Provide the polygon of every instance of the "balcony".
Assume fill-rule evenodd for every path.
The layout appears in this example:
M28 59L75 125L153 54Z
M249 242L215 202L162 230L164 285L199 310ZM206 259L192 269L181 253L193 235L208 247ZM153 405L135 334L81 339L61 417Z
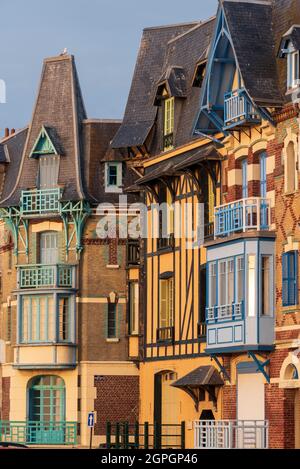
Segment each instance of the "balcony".
M261 122L261 118L256 108L254 107L246 93L245 89L241 88L225 94L224 99L224 130L239 127L258 124Z
M51 421L47 422L29 421L20 422L18 421L0 421L0 441L16 443L26 445L75 445L77 442L77 422L57 422Z
M173 149L174 142L174 138L173 133L169 133L171 134L164 135L163 140L164 151L167 151Z
M268 231L270 228L271 213L270 215L270 203L269 199L257 197L246 198L216 207L214 212L215 222L215 230L214 232L215 238L219 237L228 236L234 233L245 232L252 230L259 231Z
M13 367L17 369L25 369L29 370L44 369L74 369L76 366L76 345L73 343L44 343L39 343L29 344L20 344L14 347L14 360Z
M75 288L75 265L61 265L26 265L18 267L18 289L28 289L51 288Z
M244 305L243 301L238 303L234 303L229 305L215 306L206 308L206 312L207 318L208 323L214 322L239 320L243 319L244 311Z
M268 422L263 420L259 421L227 420L212 421L212 420L195 421L194 424L195 449L268 449Z
M21 210L23 215L42 215L54 213L59 213L60 209L60 205L61 189L57 188L51 189L39 189L22 191L21 196Z
M127 266L135 266L140 264L140 241L137 239L129 239L127 242Z

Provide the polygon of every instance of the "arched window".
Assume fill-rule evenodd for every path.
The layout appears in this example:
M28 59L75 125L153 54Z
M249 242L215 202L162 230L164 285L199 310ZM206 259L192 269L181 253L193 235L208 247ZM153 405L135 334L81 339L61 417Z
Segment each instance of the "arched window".
M296 190L296 166L295 147L293 142L290 142L287 147L286 154L286 165L285 172L286 192L292 192Z
M285 371L285 373L284 378L287 380L295 380L299 379L299 374L297 369L295 365L291 363L291 364L288 365Z
M49 375L38 376L29 381L28 386L29 401L28 416L30 421L48 423L63 422L65 419L65 384L63 379L57 376Z

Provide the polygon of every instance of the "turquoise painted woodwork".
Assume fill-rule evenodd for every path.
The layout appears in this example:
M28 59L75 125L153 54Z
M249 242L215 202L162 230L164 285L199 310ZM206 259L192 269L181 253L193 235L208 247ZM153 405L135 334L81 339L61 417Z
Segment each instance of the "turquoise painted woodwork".
M38 288L49 287L59 288L60 287L69 288L73 288L73 283L74 273L75 266L71 265L64 265L60 264L54 265L43 265L38 264L34 265L27 265L18 267L19 279L19 288L22 289Z
M55 154L57 155L58 153L47 131L44 126L43 126L37 139L31 151L30 156L31 157L37 157L41 155L48 155Z
M60 207L61 190L58 188L54 188L52 189L38 189L27 191L22 191L21 198L21 213L24 215L29 215L53 213L59 213Z
M58 421L40 422L28 420L24 422L18 421L0 421L0 440L3 442L11 442L29 445L77 445L77 422Z

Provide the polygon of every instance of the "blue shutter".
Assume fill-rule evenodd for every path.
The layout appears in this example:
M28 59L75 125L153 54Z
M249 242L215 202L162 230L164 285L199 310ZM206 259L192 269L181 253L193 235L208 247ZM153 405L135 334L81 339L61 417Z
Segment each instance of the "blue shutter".
M283 306L290 306L298 304L298 251L291 251L282 255L282 302Z
M247 198L248 196L248 185L247 168L248 170L247 162L247 158L243 159L241 165L242 163L242 196L243 198Z
M267 191L266 169L266 154L264 151L260 156L260 196L264 198L266 197Z

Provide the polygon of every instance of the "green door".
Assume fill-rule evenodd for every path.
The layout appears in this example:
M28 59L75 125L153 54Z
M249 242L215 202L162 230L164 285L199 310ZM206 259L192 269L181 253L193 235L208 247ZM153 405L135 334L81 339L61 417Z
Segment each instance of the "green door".
M64 424L65 418L65 385L62 378L55 376L38 376L32 380L29 389L29 421L27 439L29 443L42 444L64 444L65 440L65 428Z

